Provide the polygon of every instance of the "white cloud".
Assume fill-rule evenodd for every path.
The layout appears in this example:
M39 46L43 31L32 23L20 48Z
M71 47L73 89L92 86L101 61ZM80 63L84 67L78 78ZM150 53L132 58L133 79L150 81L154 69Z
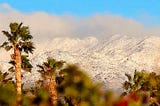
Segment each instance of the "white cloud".
M49 38L61 36L83 37L88 36L95 36L99 38L106 36L109 36L115 34L129 35L131 36L135 35L140 36L147 34L152 34L152 30L150 29L146 29L151 31L146 31L146 30L142 24L132 19L129 19L116 15L109 14L103 15L96 14L90 17L76 17L69 15L62 15L48 14L44 12L24 13L19 12L19 11L14 9L7 4L2 4L1 3L0 8L4 10L8 10L6 11L8 12L0 11L0 20L4 20L1 23L0 29L7 29L10 22L14 22L14 21L18 22L22 22L30 27L32 33L36 39ZM160 33L153 28L154 34L159 35Z
M157 35L160 35L160 28L158 27L147 29L145 29L143 25L139 22L136 21L132 19L125 18L121 16L109 14L103 15L96 14L90 17L77 17L70 15L60 15L50 14L43 12L23 13L15 9L14 9L7 4L1 4L0 7L0 19L1 21L0 26L0 30L6 30L10 29L8 27L10 22L22 22L30 27L31 33L34 37L34 41L36 41L36 44L41 42L41 44L42 44L48 40L50 40L54 38L55 37L64 37L62 36L69 37L81 37L94 36L98 38L102 38L110 36L116 34L126 35L133 36ZM1 35L0 37L0 42L4 39Z

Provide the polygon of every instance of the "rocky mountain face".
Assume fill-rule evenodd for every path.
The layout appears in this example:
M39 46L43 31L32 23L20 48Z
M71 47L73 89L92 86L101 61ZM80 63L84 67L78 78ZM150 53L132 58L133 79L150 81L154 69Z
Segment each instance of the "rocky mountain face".
M159 73L160 73L160 37L152 36L145 37L141 38L137 38L126 36L115 35L108 39L99 40L93 37L88 37L84 39L72 38L56 38L49 42L47 42L41 46L41 49L38 49L40 47L37 47L37 50L34 54L31 59L31 61L34 67L32 71L32 73L25 73L24 80L25 84L32 84L35 80L39 79L39 74L35 71L36 69L36 64L42 64L43 60L44 62L48 56L53 57L58 60L63 60L69 63L79 64L78 65L94 80L92 81L101 82L104 84L104 88L115 90L119 90L122 86L122 82L126 81L125 73L133 74L135 70L139 71L144 70L151 72L152 71Z

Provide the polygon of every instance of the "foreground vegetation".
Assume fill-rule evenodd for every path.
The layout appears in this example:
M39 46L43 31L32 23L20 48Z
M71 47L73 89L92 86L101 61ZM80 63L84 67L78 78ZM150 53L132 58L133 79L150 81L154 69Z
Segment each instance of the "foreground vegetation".
M144 71L138 72L136 70L133 76L126 74L127 80L123 84L123 88L125 92L118 96L114 94L114 92L106 90L106 91L102 90L101 88L103 85L97 83L93 83L91 80L78 66L74 65L67 64L67 62L62 61L58 61L51 57L48 57L46 61L39 65L37 65L38 69L37 71L41 74L42 78L38 81L35 81L36 87L32 87L28 89L24 89L21 82L22 78L21 71L22 69L30 72L32 67L29 61L28 57L28 53L32 53L34 49L33 43L31 41L32 37L27 26L22 26L22 23L18 24L19 23L10 23L10 32L6 31L2 31L4 35L8 38L8 41L4 42L0 47L6 49L7 51L13 48L14 52L11 56L11 60L10 62L14 67L9 68L9 72L14 73L16 81L12 80L13 77L10 77L8 72L2 73L0 70L0 106L160 106L160 76L155 73L148 73Z

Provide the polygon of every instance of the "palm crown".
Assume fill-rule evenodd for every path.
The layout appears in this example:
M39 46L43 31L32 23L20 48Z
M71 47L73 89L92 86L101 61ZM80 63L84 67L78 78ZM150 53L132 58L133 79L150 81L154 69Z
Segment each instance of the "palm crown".
M46 76L54 76L54 75L56 72L56 70L61 69L63 67L64 63L64 61L57 61L51 57L48 57L47 60L47 62L43 62L43 64L41 65L37 65L37 67L39 67L38 73L39 71L43 77Z
M20 51L24 51L26 53L30 53L28 52L32 53L34 48L33 43L34 42L29 41L32 39L32 35L30 34L29 27L25 26L22 26L22 23L18 24L19 23L11 23L10 26L10 33L7 31L2 31L4 35L8 38L8 41L5 42L0 46L3 47L8 51L12 48L13 48L13 45L19 46L18 47Z

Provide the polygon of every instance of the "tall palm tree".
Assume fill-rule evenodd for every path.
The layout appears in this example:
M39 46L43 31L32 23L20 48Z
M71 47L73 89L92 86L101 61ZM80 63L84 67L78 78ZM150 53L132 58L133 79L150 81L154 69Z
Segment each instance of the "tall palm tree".
M8 63L10 63L14 66L9 69L10 71L14 71L15 75L16 83L16 88L17 94L21 96L22 92L22 87L21 89L22 83L21 83L22 78L21 69L23 69L27 71L30 71L32 67L33 66L29 63L29 59L27 59L29 53L33 53L34 48L35 49L33 45L33 42L31 42L32 36L30 33L29 28L28 26L23 26L22 23L18 24L19 23L10 23L10 31L2 31L5 36L6 36L8 40L3 43L0 47L1 48L5 48L6 51L13 49L14 53L12 54L11 55L11 61Z
M63 67L64 63L64 61L57 61L54 59L50 57L48 57L47 60L47 62L43 62L43 64L41 65L37 65L38 69L39 68L38 72L40 72L42 76L43 80L47 82L43 82L48 84L44 85L47 86L51 97L52 103L54 106L56 106L57 102L57 97L58 99L57 95L56 84L56 78L55 80L56 75L56 71L61 69Z

